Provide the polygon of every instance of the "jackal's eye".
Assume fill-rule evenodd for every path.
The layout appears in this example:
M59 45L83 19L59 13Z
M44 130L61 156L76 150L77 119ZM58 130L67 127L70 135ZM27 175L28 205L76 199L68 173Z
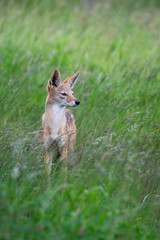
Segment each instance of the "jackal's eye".
M67 96L67 93L63 92L64 93L60 93L62 94L60 95Z

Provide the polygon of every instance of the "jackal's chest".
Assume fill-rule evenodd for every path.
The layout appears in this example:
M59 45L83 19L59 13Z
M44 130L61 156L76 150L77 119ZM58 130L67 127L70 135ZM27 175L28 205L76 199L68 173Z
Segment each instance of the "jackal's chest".
M64 145L65 139L66 120L64 109L60 108L56 106L51 107L53 108L47 109L47 110L43 116L42 119L44 131L45 137L46 137L50 136L52 139L57 141L57 138L60 145Z
M59 123L57 120L57 122L53 121L50 127L51 133L51 135L50 135L53 140L57 142L57 143L60 148L64 146L66 141L66 137L65 130L66 129L65 124L65 119L61 120L63 119L59 119Z

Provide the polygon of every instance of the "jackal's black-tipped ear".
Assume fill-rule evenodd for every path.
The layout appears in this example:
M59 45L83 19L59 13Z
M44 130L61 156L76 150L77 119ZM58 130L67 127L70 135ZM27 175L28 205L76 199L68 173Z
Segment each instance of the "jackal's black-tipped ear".
M74 84L78 78L80 74L80 71L77 72L73 75L65 80L64 79L64 83L69 84L71 88L72 87L73 87Z
M59 85L61 80L60 79L60 74L58 69L55 69L53 72L53 73L49 81L50 86L54 87L58 87L58 85Z

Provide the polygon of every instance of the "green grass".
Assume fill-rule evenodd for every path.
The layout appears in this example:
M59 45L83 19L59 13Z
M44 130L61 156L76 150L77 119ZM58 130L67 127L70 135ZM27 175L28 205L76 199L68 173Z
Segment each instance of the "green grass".
M64 240L68 239L103 240L135 240L159 239L160 233L160 161L160 107L160 17L160 6L159 1L150 0L134 1L129 0L113 1L53 1L49 0L27 1L0 1L0 129L0 192L0 239L47 239ZM55 67L60 69L62 80L81 69L80 77L74 88L74 94L81 102L80 106L73 109L78 132L74 154L68 157L69 165L66 185L64 181L64 175L61 167L55 165L52 174L47 180L43 161L43 150L40 143L41 116L44 112L46 93L45 87Z

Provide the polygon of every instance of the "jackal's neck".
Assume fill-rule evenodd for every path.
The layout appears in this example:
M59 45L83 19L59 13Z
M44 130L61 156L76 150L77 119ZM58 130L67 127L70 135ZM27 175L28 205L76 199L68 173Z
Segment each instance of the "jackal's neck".
M65 112L65 107L63 107L56 103L51 104L47 104L46 102L45 112L48 113L49 113L49 112L53 114L53 115L59 117L57 116L61 117L62 117L62 116Z

